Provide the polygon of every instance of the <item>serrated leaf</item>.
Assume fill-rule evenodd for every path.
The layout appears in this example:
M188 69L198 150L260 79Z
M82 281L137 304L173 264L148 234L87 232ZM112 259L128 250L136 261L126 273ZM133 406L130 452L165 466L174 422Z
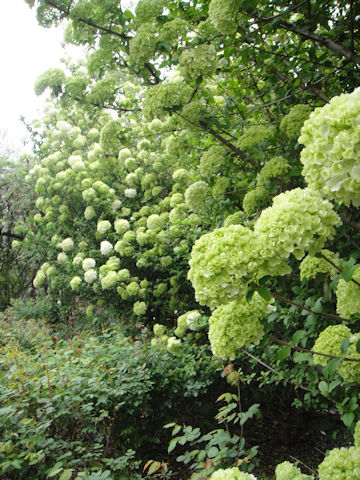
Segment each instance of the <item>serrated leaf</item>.
M291 342L292 343L296 345L298 344L300 340L304 338L307 334L306 330L298 330L293 334Z

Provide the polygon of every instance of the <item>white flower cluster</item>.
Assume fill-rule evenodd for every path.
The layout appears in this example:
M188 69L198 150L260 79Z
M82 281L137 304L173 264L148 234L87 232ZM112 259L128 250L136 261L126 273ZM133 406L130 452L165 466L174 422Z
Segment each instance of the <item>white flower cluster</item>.
M313 189L321 193L325 197L347 205L360 206L360 200L360 88L356 88L351 94L345 94L332 98L330 102L323 107L315 109L303 126L299 140L305 147L301 153L301 161L304 167L302 172L308 185Z
M225 35L235 33L237 29L236 17L240 4L240 0L228 0L225 2L222 0L211 0L209 7L209 17L212 23L217 30L221 33Z
M198 181L190 185L185 192L185 201L190 210L195 212L199 212L205 208L206 202L210 194L210 190L209 186L206 182L202 181Z

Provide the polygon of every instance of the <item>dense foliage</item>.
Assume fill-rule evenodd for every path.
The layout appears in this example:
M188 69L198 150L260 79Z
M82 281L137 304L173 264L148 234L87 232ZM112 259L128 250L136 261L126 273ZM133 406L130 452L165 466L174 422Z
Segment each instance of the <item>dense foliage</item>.
M33 282L44 316L58 338L55 342L47 337L42 346L28 345L16 334L8 336L2 352L3 451L10 457L1 464L2 473L16 472L37 465L43 475L65 478L105 473L112 478L129 468L135 470L148 427L153 432L165 418L156 410L156 426L148 426L146 404L155 395L153 373L165 361L175 374L162 373L155 383L168 386L179 398L197 395L215 382L215 369L234 361L225 371L228 381L237 388L243 380L250 398L260 386L268 403L274 402L280 382L286 392L280 406L337 413L352 432L360 416L358 393L360 354L359 305L359 140L360 96L357 88L360 4L338 1L292 4L278 0L273 2L241 0L211 1L139 0L134 10L115 0L25 0L35 10L40 24L46 27L66 21L65 41L89 49L85 59L75 64L65 59L63 69L50 69L37 78L35 93L49 95L43 116L32 123L35 162L25 179L36 193L36 213L22 208L12 215L17 218L12 256L34 259L40 264ZM258 403L243 411L239 390L217 417L234 426L235 434L219 430L201 436L199 429L172 424L174 436L168 452L187 442L195 448L178 456L199 479L254 479L254 450L245 450L244 423L258 412ZM359 449L356 426L355 446L333 449L317 468L320 480L358 478ZM276 480L315 478L286 461L276 467ZM68 435L67 426L74 431L73 448L58 465L61 443ZM32 452L23 453L32 427L41 431ZM146 463L149 474L167 475L161 462ZM108 442L115 416L121 428L112 441L110 460ZM130 340L139 334L139 324L146 334L146 348ZM128 432L125 421L131 418L143 420ZM111 373L123 364L123 378ZM11 319L24 306L14 304ZM200 383L189 381L189 367ZM24 274L18 273L18 283L24 283ZM11 430L17 432L6 447ZM19 392L14 404L11 389ZM214 356L210 356L206 332Z

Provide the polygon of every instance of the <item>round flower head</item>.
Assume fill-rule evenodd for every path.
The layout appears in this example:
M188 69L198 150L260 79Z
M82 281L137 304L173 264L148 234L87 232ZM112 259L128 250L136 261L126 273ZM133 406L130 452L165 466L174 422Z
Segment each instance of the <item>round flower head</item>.
M97 230L100 234L104 234L111 229L111 223L107 220L101 220L103 221L99 221L97 225Z
M347 326L343 325L333 325L335 326L330 326L321 332L319 336L314 345L313 350L320 353L337 356L342 356L341 349L342 342L347 338L350 338L351 334L351 330ZM322 365L326 365L330 358L318 355L314 355L314 362Z
M273 255L287 260L292 252L297 259L301 259L306 251L312 254L319 252L324 246L325 241L332 239L335 232L335 226L340 225L340 219L334 210L332 205L329 201L322 199L319 193L313 191L308 188L304 189L296 188L276 196L273 200L273 205L263 210L254 227L255 232L263 235L268 247L273 250Z
M321 108L316 108L305 122L299 140L305 147L301 153L301 161L304 167L302 172L309 186L324 196L346 205L352 204L356 206L360 206L360 89L356 88L351 94L344 94L332 98L330 102Z
M277 466L275 471L276 475L276 480L313 480L313 477L308 475L303 474L300 469L295 466L289 462L285 461L278 465Z
M125 189L124 192L125 197L129 198L133 198L136 197L137 193L137 190L133 188L128 188L130 189Z
M211 0L209 7L209 17L212 23L217 30L221 33L225 35L235 33L237 28L236 20L236 16L239 8L240 0L229 0L225 3L221 0Z
M40 288L45 282L46 281L46 277L45 273L41 270L39 270L36 275L33 282L33 286L36 288Z
M338 365L337 371L342 378L347 382L353 382L360 383L360 354L358 353L356 348L357 344L360 340L360 333L349 336L350 343L348 348L345 354L347 358L357 360L357 362L343 360L339 366Z
M213 473L209 478L209 480L257 480L255 476L251 474L245 472L241 472L239 469L234 467L235 468L221 469L220 469Z
M280 178L284 176L291 168L286 159L280 156L276 156L271 159L264 165L259 174L258 180L258 184L260 185L273 178Z
M202 156L200 160L200 164L199 166L200 172L204 177L209 178L217 174L220 168L223 164L225 159L224 159L226 151L223 147L219 146L211 146Z
M123 148L125 149L121 149L118 154L118 158L120 161L124 161L128 158L131 157L131 151L127 148Z
M84 215L87 220L91 220L96 216L96 212L94 208L95 207L89 206L85 208Z
M70 282L70 286L72 290L77 291L79 288L81 284L82 279L78 276L74 276Z
M275 309L256 292L248 304L246 298L233 301L225 305L222 305L215 310L210 317L209 322L209 337L212 351L214 355L225 359L235 359L237 355L243 346L258 345L264 334L263 326L260 320Z
M108 272L105 276L101 278L101 286L103 290L104 290L116 287L118 282L118 279L117 272L113 271Z
M354 447L347 448L343 447L344 448L334 448L319 466L318 470L319 480L358 480L360 477L360 448Z
M217 66L217 53L215 48L213 45L203 44L193 48L184 50L181 55L179 61L179 71L184 78L189 81L195 81L199 76L206 77L210 76L215 73Z
M338 314L346 318L350 318L351 316L356 314L360 314L360 303L359 286L351 281L347 282L343 279L340 279L337 288L336 292L337 300L337 310ZM353 279L358 282L360 282L360 265L356 267L356 268L353 274Z
M139 301L134 303L133 310L136 315L141 316L145 315L147 308L147 306L145 302L141 302Z
M84 279L86 283L90 284L94 282L97 278L97 273L95 269L91 268L89 270L85 271L84 275Z
M177 337L171 336L173 337L169 337L167 341L167 350L171 353L176 356L179 352L181 347L181 340L176 338Z
M89 270L90 269L94 268L96 264L96 261L92 258L85 258L82 262L82 268L83 268L85 272Z
M248 284L255 279L257 275L261 275L261 267L263 263L261 251L263 241L249 229L240 225L232 225L228 227L217 229L210 233L202 236L196 241L192 250L188 277L194 288L197 301L201 304L213 308L233 300L237 297L245 296L248 290Z
M333 277L339 271L323 258L320 258L309 255L307 255L302 261L299 266L300 270L300 280L315 278L319 274L329 274ZM340 260L338 255L328 250L325 249L320 252L336 265L340 266Z
M72 239L70 238L65 238L61 243L61 247L64 252L71 251L74 247L74 243Z
M68 261L68 257L66 253L62 252L60 252L57 257L57 262L60 264L64 264Z
M292 107L287 115L281 120L280 125L280 130L286 134L289 138L293 136L299 136L301 128L306 120L307 120L309 116L312 108L308 105L303 105L299 104Z
M130 227L129 221L125 219L117 219L114 223L115 232L121 235L125 233Z
M185 201L188 207L192 210L196 212L203 210L210 193L209 185L205 182L201 181L198 181L189 186L185 192Z
M106 255L110 254L113 250L113 246L110 242L106 241L102 241L100 246L100 250L102 255Z

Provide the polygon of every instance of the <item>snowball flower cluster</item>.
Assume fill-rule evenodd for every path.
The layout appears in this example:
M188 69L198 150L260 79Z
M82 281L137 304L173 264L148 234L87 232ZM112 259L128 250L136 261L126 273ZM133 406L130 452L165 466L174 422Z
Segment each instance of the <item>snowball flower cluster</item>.
M100 245L100 250L102 255L107 255L113 251L113 246L110 242L106 241L102 241Z
M275 127L266 125L254 125L246 128L243 134L238 138L237 145L240 149L247 149L270 140L275 134L276 130Z
M315 109L303 126L299 140L305 147L301 153L301 161L304 167L302 172L308 185L313 189L319 192L325 197L347 205L360 206L360 88L356 88L351 94L344 94L332 98L330 102L323 107Z
M130 198L130 199L136 197L137 193L137 190L133 188L128 188L130 189L125 189L124 192L125 197Z
M266 204L269 198L269 193L267 189L262 187L256 187L256 188L247 192L244 197L242 206L244 211L247 215L251 215L257 211Z
M351 281L347 282L343 279L340 279L338 283L336 292L337 300L337 313L345 318L349 318L353 315L360 314L360 287ZM356 268L353 274L353 279L359 283L360 281L360 265L356 267Z
M143 112L146 118L151 120L156 116L169 112L172 108L181 106L187 103L192 94L192 88L186 85L182 79L176 79L178 80L162 83L154 86L146 92L143 104Z
M91 284L97 279L97 272L95 269L91 268L90 269L85 271L84 275L84 279L86 283Z
M228 0L225 2L222 0L211 0L209 7L209 17L212 23L217 30L224 35L231 34L235 33L237 29L236 17L240 4L239 0Z
M235 358L243 346L258 344L264 335L264 331L263 326L260 320L275 309L256 292L249 303L247 301L245 297L240 300L235 300L225 305L222 305L215 310L210 317L209 322L209 338L213 354L225 360Z
M264 166L261 170L259 174L258 183L260 185L272 178L280 178L284 176L291 168L286 159L280 156L277 156L270 159Z
M72 290L77 291L80 285L81 285L81 281L82 281L80 277L79 276L74 276L70 282L70 286Z
M319 480L358 480L360 477L360 448L356 447L347 448L343 447L341 448L334 448L319 466L318 470Z
M85 208L84 215L87 220L91 220L96 216L96 212L94 208L95 207L89 206Z
M120 234L120 235L125 233L130 227L129 221L125 219L118 219L114 222L114 226L116 233Z
M356 346L360 338L360 333L349 336L350 343L348 348L345 354L347 358L355 359L357 362L347 361L343 360L337 369L340 376L347 382L353 382L360 383L360 355L357 351Z
M205 205L210 193L210 189L208 184L203 181L198 181L189 186L185 192L185 201L188 207L193 211L198 212L204 209Z
M112 288L116 286L118 282L118 278L117 273L116 271L110 271L110 272L105 275L106 276L101 277L101 286L103 290L104 290Z
M195 81L199 76L206 77L210 76L215 73L217 66L217 53L215 48L213 45L203 44L193 48L184 50L181 55L179 61L179 71L184 78L189 81Z
M221 469L220 469L213 473L209 478L209 480L257 480L255 476L251 474L245 472L241 472L239 469L234 467L235 468Z
M96 264L96 261L92 258L85 258L82 262L82 267L85 272L89 270L90 269L94 268Z
M300 104L292 107L287 115L281 120L280 125L280 130L286 134L289 138L293 136L299 136L301 128L306 120L307 120L309 116L312 108L308 105L304 105Z
M276 476L276 480L309 480L313 479L313 477L308 475L303 474L299 468L287 461L285 461L278 465L277 466L275 472Z
M321 332L313 347L313 351L330 355L337 356L342 356L341 349L342 342L347 338L350 338L351 334L351 330L347 326L343 325L333 325L335 326L330 326ZM329 360L329 357L322 356L318 355L314 355L314 362L321 365L325 366Z
M74 243L72 239L71 238L67 238L63 240L60 245L62 250L65 252L70 251L74 248Z
M224 157L227 151L223 147L219 146L212 146L201 156L199 168L201 175L207 178L211 177L217 173L224 162Z
M261 246L257 236L249 229L240 225L231 225L231 226L218 229L199 238L195 243L192 252L188 277L194 288L197 301L203 305L207 305L211 308L230 301L237 297L246 295L249 282L254 279L257 271L262 264L262 259L259 253Z
M299 266L300 270L300 280L316 278L317 274L329 274L332 276L338 273L338 270L327 261L323 258L319 258L311 255L307 255L302 261ZM320 252L322 254L332 262L339 267L341 263L338 255L326 249L325 249Z
M133 308L134 313L139 316L145 315L147 308L147 306L145 302L138 301L134 303Z
M97 225L97 229L98 233L103 234L104 234L111 229L111 223L107 220L101 220L103 221L99 221Z
M274 197L272 206L263 210L254 227L255 232L263 235L267 242L274 250L274 254L286 259L292 254L298 259L302 258L307 250L312 255L321 250L327 240L332 239L335 232L335 226L340 225L341 221L330 202L323 199L318 192L313 191L308 188L304 189L296 188Z

